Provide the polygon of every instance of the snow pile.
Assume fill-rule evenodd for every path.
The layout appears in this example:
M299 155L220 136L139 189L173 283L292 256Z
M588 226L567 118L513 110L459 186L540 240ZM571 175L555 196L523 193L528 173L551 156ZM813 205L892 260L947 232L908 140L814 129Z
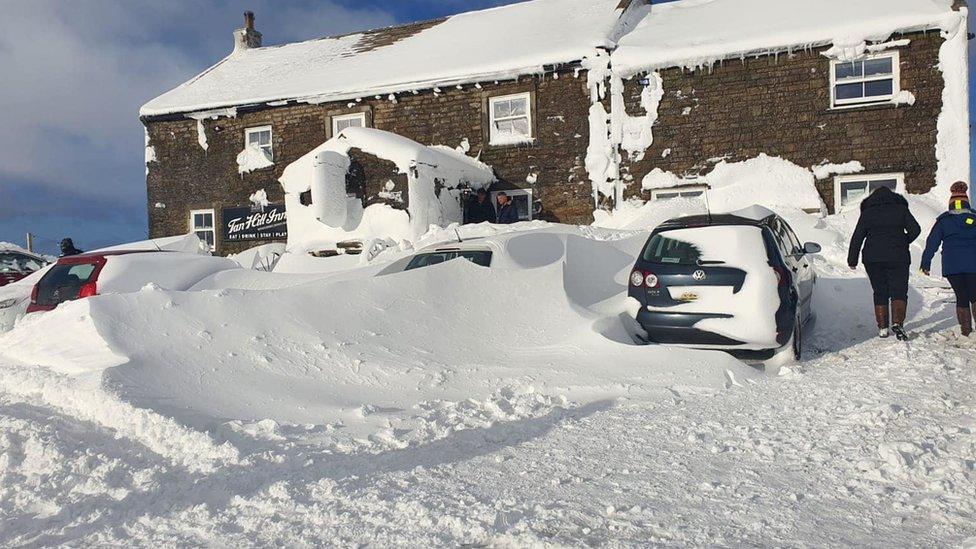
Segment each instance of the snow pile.
M697 177L680 177L670 172L665 171L659 168L655 168L642 179L642 189L647 190L666 189L686 185L702 183L703 181Z
M822 202L814 183L814 176L810 171L781 158L761 154L757 157L741 162L730 163L724 160L720 162L704 178L711 188L706 194L712 211L728 212L755 204L760 204L768 207L783 206L812 210L821 210Z
M228 256L228 259L233 260L244 268L249 269L267 271L272 271L279 258L285 253L286 247L283 243L271 243L258 246L233 255Z
M187 234L183 235L153 239L100 248L90 252L109 252L135 250L138 251L150 251L155 250L159 251L176 252L191 254L210 255L211 253L208 247L200 241L196 234L191 232Z
M370 128L348 128L285 168L280 180L286 192L286 204L288 211L289 249L310 249L348 239L391 238L395 240L412 240L427 232L431 225L444 225L462 219L461 188L484 188L496 179L490 167L449 147L439 146L424 146L402 136ZM361 200L346 195L346 174L350 165L348 154L352 148L393 162L401 173L408 175L407 212L380 203L362 209ZM312 204L307 206L300 203L300 194L311 190Z
M860 161L852 161L840 164L830 163L826 161L821 164L810 168L817 180L822 180L834 175L844 175L863 172L864 168Z
M231 55L186 83L150 101L140 109L140 116L151 116L228 106L295 100L315 103L384 95L443 86L507 79L518 75L543 73L543 66L574 62L591 55L596 48L612 46L615 38L630 24L627 18L621 19L620 0L535 0L503 7L461 14L421 27L417 33L387 45L375 46L375 38L383 36L383 30L270 47L251 49ZM646 11L641 2L634 2L633 12L639 15Z
M249 200L254 207L260 208L264 208L270 205L267 194L266 190L262 188L255 192L249 196Z
M258 145L248 145L238 155L236 159L238 167L239 174L243 174L262 169L268 168L274 166L274 163L268 154Z
M618 75L625 77L663 67L707 67L720 60L826 45L839 45L834 54L840 56L854 48L854 54L863 54L868 46L864 42L884 42L895 32L957 27L954 22L958 15L951 10L951 0L822 0L818 2L802 2L775 0L681 0L653 6L650 14L634 30L619 41L619 47L613 54L613 66Z

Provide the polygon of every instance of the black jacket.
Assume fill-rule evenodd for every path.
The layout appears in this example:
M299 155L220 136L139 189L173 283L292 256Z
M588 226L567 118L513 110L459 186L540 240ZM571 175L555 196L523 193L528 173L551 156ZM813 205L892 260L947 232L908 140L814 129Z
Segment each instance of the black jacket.
M504 206L500 206L498 213L497 223L502 224L513 224L520 221L519 215L516 207L513 202L509 201Z
M475 198L468 203L468 207L465 222L469 224L487 222L492 223L496 223L496 215L494 207L489 199L480 202Z
M861 214L851 240L849 251L848 264L853 267L858 265L858 256L861 255L864 263L877 263L882 262L911 264L909 245L920 236L921 228L909 210L907 200L886 187L880 187L860 203Z

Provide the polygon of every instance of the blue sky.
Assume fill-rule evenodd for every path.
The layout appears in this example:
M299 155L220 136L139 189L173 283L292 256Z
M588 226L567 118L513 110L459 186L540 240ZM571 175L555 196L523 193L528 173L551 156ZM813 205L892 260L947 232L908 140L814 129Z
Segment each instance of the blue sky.
M184 81L225 56L232 47L232 30L240 25L243 10L253 9L266 44L313 38L513 3L517 0L169 0L165 2L135 2L128 0L93 0L69 2L61 0L0 1L6 16L0 22L0 74L6 75L0 89L4 128L0 135L0 240L23 244L27 231L37 235L41 250L52 252L60 238L71 235L78 246L87 249L145 238L147 232L143 154L143 130L137 111L144 102Z

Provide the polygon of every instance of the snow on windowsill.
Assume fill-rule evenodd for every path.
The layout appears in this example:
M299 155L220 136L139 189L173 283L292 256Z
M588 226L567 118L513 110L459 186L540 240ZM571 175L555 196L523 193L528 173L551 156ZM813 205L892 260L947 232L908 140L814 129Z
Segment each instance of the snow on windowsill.
M489 142L489 146L496 147L527 145L533 145L536 140L534 137L515 135L504 135L500 136L492 137Z
M259 147L250 146L245 148L237 157L238 170L241 175L266 168L273 167L274 163L270 157Z

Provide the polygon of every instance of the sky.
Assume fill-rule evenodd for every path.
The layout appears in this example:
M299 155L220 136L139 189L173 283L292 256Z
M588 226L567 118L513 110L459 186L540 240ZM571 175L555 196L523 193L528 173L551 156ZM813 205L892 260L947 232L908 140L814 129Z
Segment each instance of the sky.
M513 3L519 0L170 0L161 3L126 0L0 0L0 106L0 240L24 244L27 231L37 235L36 243L41 252L54 252L60 239L69 235L83 250L146 238L147 231L143 127L137 116L140 105L197 74L229 53L233 46L232 31L242 24L242 11L253 10L266 45L320 37ZM969 101L976 113L976 85Z

